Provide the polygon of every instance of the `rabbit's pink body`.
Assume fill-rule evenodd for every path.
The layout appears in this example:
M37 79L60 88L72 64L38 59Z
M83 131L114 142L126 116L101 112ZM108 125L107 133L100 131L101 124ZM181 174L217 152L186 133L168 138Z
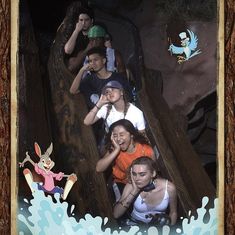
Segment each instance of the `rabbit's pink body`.
M61 172L57 173L53 173L53 172L49 170L50 171L46 171L40 168L39 168L38 164L35 164L34 167L36 173L43 176L44 178L44 182L43 186L47 191L51 191L55 188L54 179L54 178L59 181L63 178L64 173Z

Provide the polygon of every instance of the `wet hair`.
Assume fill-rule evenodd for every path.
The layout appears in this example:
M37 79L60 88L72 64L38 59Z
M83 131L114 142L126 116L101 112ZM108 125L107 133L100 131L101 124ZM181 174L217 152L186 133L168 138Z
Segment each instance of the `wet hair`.
M106 148L107 150L111 150L112 146L111 137L111 135L115 127L120 126L124 127L124 129L132 135L133 135L133 141L137 143L149 145L147 140L145 136L137 130L134 126L129 120L125 119L121 119L115 122L110 126L109 131L106 137Z
M95 47L91 48L89 51L88 49L87 56L89 56L93 54L97 54L104 58L106 58L106 49L102 47Z

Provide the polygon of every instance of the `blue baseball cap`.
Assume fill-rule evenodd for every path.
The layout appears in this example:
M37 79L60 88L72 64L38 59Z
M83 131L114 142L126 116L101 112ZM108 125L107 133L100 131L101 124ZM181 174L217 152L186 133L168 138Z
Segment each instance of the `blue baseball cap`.
M109 88L123 89L123 86L117 81L114 80L109 82L103 87L102 92L103 95L108 87Z

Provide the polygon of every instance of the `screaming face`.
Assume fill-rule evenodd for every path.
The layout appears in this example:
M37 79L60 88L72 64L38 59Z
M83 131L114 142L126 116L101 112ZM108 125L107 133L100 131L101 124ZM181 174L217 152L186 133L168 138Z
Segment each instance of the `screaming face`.
M133 150L133 137L128 131L127 132L123 126L116 126L113 130L113 132L112 133L115 141L120 147L122 152L123 151L132 152Z

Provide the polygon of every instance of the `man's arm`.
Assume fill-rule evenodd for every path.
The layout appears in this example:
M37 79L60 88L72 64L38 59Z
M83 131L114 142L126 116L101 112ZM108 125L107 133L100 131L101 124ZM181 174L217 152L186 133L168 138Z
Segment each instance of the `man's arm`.
M78 73L75 78L70 88L70 93L73 94L77 94L79 91L80 83L84 73L86 72L84 71L88 71L90 68L89 64L87 64L83 66Z
M77 22L76 26L72 34L67 42L64 47L65 53L71 55L74 50L76 43L77 38L79 33L80 33L82 29L82 25L78 23Z
M82 50L84 51L79 51L77 55L74 57L69 58L68 61L68 70L73 73L77 73L76 72L81 65L82 67L82 65L84 61L86 56L87 50Z
M88 51L95 46L96 46L95 42L94 41L90 41L87 46L85 50L83 50L79 51L75 57L73 57L69 58L68 63L68 70L73 73L75 73L78 69L82 65L84 61Z

